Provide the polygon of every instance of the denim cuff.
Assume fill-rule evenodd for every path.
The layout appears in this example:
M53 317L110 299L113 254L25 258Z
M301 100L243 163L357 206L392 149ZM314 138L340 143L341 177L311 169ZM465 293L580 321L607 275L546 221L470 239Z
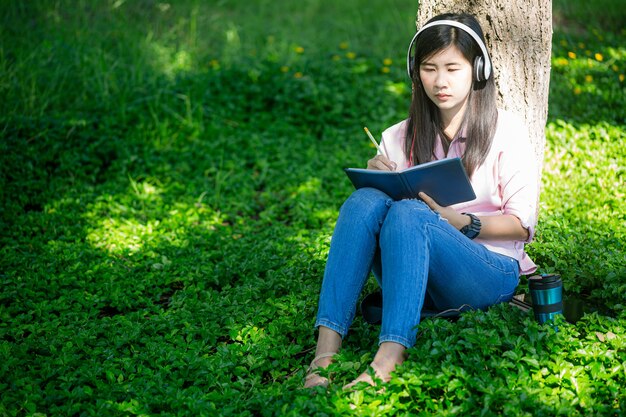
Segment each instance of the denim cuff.
M407 338L395 335L381 335L379 338L379 345L384 342L394 342L402 345L406 348L408 349L414 346L415 342L415 337L412 342Z
M333 322L329 321L325 319L317 319L315 325L316 328L320 326L323 326L332 330L340 334L340 335L343 340L347 334L347 329L344 327Z

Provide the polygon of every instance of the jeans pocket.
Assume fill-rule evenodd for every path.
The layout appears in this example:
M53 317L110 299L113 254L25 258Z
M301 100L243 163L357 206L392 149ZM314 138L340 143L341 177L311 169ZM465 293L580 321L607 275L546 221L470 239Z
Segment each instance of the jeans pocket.
M513 291L503 294L499 295L496 300L493 304L497 304L505 302L509 302L513 297L515 295L516 289L513 290Z
M510 261L513 269L502 277L503 281L501 281L500 295L495 300L494 304L510 301L515 294L519 285L520 280L518 271L519 265L517 261L509 257L508 261Z

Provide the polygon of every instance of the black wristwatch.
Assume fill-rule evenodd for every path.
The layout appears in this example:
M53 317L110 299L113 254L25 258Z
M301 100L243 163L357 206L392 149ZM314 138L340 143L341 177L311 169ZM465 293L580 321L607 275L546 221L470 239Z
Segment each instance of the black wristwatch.
M470 213L461 213L467 215L472 219L469 225L463 226L459 231L470 239L476 238L479 234L481 229L481 223L478 217Z

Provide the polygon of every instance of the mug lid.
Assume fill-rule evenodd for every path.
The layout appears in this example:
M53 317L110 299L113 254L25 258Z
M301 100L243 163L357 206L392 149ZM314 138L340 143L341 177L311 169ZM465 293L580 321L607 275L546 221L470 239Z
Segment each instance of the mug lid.
M556 274L543 274L539 275L532 276L528 279L535 283L548 284L560 281L560 275Z

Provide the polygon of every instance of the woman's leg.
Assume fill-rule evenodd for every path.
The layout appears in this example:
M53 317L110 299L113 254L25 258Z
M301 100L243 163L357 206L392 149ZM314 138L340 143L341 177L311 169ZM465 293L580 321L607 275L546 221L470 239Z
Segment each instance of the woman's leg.
M345 337L354 317L359 296L370 274L372 263L378 244L378 236L382 225L392 202L387 195L377 190L365 187L354 192L343 205L333 234L321 289L316 326L323 326L333 330Z
M389 207L393 202L386 194L374 189L365 188L355 191L342 206L332 239L321 290L316 325L319 331L315 358L321 358L313 362L311 368L326 368L333 359L326 354L337 352L341 345L341 340L346 335L354 317L359 296L370 273L373 258L378 246L378 236ZM328 384L324 377L307 377L305 387Z
M404 358L397 352L399 347L408 348L414 345L421 312L427 292L439 309L456 308L466 303L475 308L483 308L511 297L518 282L518 266L515 260L489 251L481 245L465 237L422 202L415 200L404 200L393 204L388 213L380 234L383 300L383 314L380 338L380 348L371 365L382 380L388 379L390 373ZM394 347L395 358L385 354L389 348L389 344ZM384 361L378 358L388 358Z
M380 235L383 272L383 319L380 342L393 341L410 348L414 343L426 290L438 309L458 308L465 303L480 310L512 296L518 283L519 269L517 262L513 259L490 251L478 243L467 238L423 203L415 200L404 200L393 205L388 214Z

